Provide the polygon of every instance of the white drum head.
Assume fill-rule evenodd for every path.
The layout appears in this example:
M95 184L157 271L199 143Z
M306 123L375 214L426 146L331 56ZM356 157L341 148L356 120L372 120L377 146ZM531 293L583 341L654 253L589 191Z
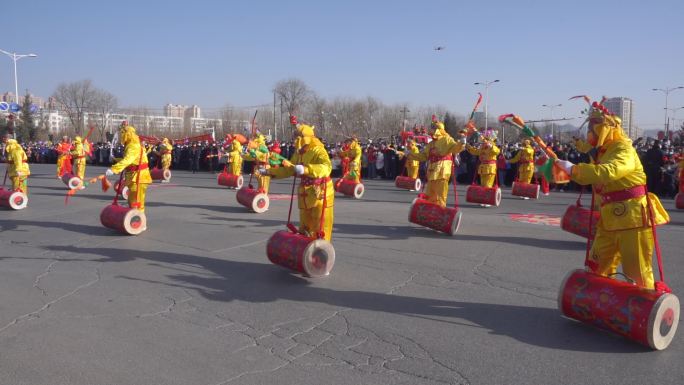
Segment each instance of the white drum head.
M680 304L678 298L673 294L667 293L662 295L654 305L649 316L647 334L649 346L653 349L660 350L667 348L672 341L675 335L679 321L680 311Z
M129 189L128 186L124 186L122 190L120 195L124 200L128 200L129 193Z
M169 181L171 178L172 174L170 170L169 169L165 169L164 171L163 169L163 180L165 181Z
M75 176L73 176L68 180L67 185L70 189L79 189L82 185L82 180L79 178Z
M355 185L353 193L353 197L356 199L360 199L363 196L364 192L364 185L361 183L359 183Z
M304 251L303 260L303 265L305 272L308 276L316 278L317 277L328 276L333 267L335 260L335 250L331 243L326 240L320 239L310 242Z
M502 197L501 189L497 187L495 195L495 205L497 208L500 204Z
M136 209L130 209L126 214L124 218L124 222L123 226L126 231L128 235L137 235L141 233L146 230L146 217L144 213Z
M457 233L458 229L459 229L462 216L462 212L458 210L452 222L450 231L450 235L453 236Z
M419 192L422 186L422 182L420 178L416 178L415 181L414 186L414 190Z
M15 191L9 196L8 201L10 207L15 210L19 210L23 209L27 207L28 199L26 195L22 192L18 191Z
M257 213L262 213L268 210L269 208L270 200L267 194L263 193L256 194L252 201L252 210Z
M244 183L244 179L242 175L239 175L236 181L236 189L240 189L242 188Z
M540 186L538 183L536 186L536 190L534 199L539 199L540 190Z

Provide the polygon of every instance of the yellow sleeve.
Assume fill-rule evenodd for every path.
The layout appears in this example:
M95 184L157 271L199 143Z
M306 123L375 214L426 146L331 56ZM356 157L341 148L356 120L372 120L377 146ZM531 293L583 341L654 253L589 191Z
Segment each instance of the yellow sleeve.
M289 177L295 175L294 166L288 166L290 167L282 166L280 167L272 168L268 169L268 173L272 178L277 179Z
M482 151L478 148L474 147L470 145L467 145L466 148L469 153L475 156L479 156L481 152Z
M516 163L520 160L521 156L524 151L524 149L520 149L515 155L514 157L507 161L510 163Z
M305 172L306 176L313 178L322 178L330 176L332 169L332 165L327 152L324 147L317 146L311 151L314 151L314 155L312 159L309 163L305 165Z
M572 179L582 185L602 183L618 180L622 178L635 170L637 159L634 159L636 154L626 143L620 143L602 157L600 164L594 164L582 163L575 165L572 169Z
M111 167L112 171L117 174L121 172L130 165L135 164L135 161L140 158L140 150L137 146L127 145L124 150L124 154L123 158Z
M575 146L578 151L582 153L588 153L593 148L590 144L585 141L580 139L576 139L575 142Z
M428 160L430 148L431 147L430 145L426 145L421 152L417 152L409 154L409 160L419 161L420 162L424 162Z
M452 139L452 143L449 143L449 145L447 149L447 153L456 154L456 155L463 151L464 147L463 143L459 141L453 141Z

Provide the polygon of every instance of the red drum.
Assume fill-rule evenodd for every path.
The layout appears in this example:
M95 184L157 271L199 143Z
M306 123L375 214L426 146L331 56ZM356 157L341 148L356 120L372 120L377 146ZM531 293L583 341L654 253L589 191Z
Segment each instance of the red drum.
M159 180L165 182L166 182L170 181L171 177L171 171L168 169L154 168L150 170L151 179L154 180Z
M564 214L561 220L561 228L566 231L585 238L593 239L595 235L597 224L600 218L600 211L592 211L584 207L575 205L569 205ZM590 227L590 216L594 216L591 219L591 225ZM590 228L591 226L591 234L589 232Z
M450 207L442 207L423 199L415 198L411 205L409 215L409 222L417 224L450 235L455 235L459 228L462 214L456 208Z
M498 187L493 187L489 188L477 185L470 185L466 191L466 201L470 203L484 204L498 207L501 201L501 189Z
M14 210L20 210L26 208L28 202L28 198L23 192L19 191L7 190L0 188L0 206L10 208Z
M413 191L419 191L422 186L422 181L418 178L412 178L405 176L398 176L395 180L395 185L397 188L410 190Z
M146 230L146 217L144 213L137 209L124 207L116 204L111 204L103 209L100 215L100 219L103 226L130 235L137 235Z
M238 190L236 194L237 201L242 205L248 208L257 213L262 213L268 210L270 202L268 195L255 189L247 187Z
M684 193L680 192L681 193L676 194L675 199L675 205L677 209L684 209Z
M320 277L328 275L332 269L335 261L335 251L332 245L329 241L322 239L313 239L304 235L283 230L274 233L267 242L267 256L272 263L285 267L311 277Z
M356 183L355 181L346 179L342 179L335 182L336 191L340 192L347 196L351 196L356 199L360 199L364 193L364 185L361 183Z
M665 349L670 343L675 335L679 320L680 306L678 298L672 294L642 288L627 282L604 277L578 269L570 272L563 281L558 298L558 305L562 315L615 333L657 350Z
M230 188L241 189L243 185L244 179L242 175L230 174L223 172L218 175L217 179L218 185L225 186Z
M122 199L127 200L128 198L129 190L128 186L126 186L124 185L120 192L119 187L119 182L118 182L114 184L114 190Z
M512 185L512 192L511 192L513 196L517 196L525 198L538 199L540 190L539 184L533 183L533 184L516 181L514 181Z
M83 185L83 181L77 176L71 173L64 173L61 178L64 184L65 183L69 188L70 189L78 189Z

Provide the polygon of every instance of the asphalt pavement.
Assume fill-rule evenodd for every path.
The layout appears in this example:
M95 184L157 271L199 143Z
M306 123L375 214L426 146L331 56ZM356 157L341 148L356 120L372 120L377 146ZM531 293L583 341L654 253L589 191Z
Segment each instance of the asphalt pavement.
M54 176L55 165L31 165L29 207L21 211L0 210L0 384L210 384L684 384L684 331L681 327L669 349L657 352L633 342L561 317L556 304L561 279L571 270L583 266L585 240L560 229L558 219L578 194L555 192L538 200L520 200L504 189L501 207L484 208L465 202L465 185L458 188L463 219L458 233L453 238L407 222L409 206L416 193L397 189L391 181L365 181L367 191L360 201L336 195L333 243L338 259L329 277L308 279L267 261L265 246L270 234L285 228L292 180L273 181L271 207L265 214L253 214L236 202L235 191L216 185L216 174L175 171L170 184L154 184L148 189L147 208L148 230L138 237L120 235L100 225L99 213L114 196L94 185L75 194L65 206L66 186ZM675 210L673 200L663 200L673 220L658 230L668 284L684 300L684 212ZM105 171L101 167L88 167L89 178Z

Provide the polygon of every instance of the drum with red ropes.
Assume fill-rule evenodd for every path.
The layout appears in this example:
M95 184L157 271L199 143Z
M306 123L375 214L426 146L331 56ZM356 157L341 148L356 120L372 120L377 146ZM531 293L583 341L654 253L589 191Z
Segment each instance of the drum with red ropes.
M668 347L675 335L679 321L680 307L678 298L670 293L642 288L630 283L598 275L578 269L570 272L562 282L558 298L558 306L563 316L610 331L659 351Z
M679 192L675 197L675 206L676 208L681 210L684 209L684 192Z
M518 181L514 181L512 186L511 195L519 197L524 198L539 199L540 185L536 183L526 183Z
M66 173L62 174L61 179L69 189L73 190L74 189L79 189L82 185L83 187L83 181L77 176L69 172L64 172Z
M320 277L329 275L334 265L335 259L335 251L331 243L323 239L317 239L297 233L285 230L281 230L273 234L269 239L267 245L267 255L269 260L273 263L298 272L310 277Z
M397 188L409 190L413 191L417 191L421 190L422 185L422 181L418 178L411 178L407 176L397 176L395 180L395 185Z
M236 191L236 196L237 202L246 207L256 213L263 213L269 209L270 201L268 195L262 191L248 187L244 187Z
M123 196L125 191L126 200L128 197L128 187L123 184L124 173L122 172L117 183L115 185L115 195L111 204L107 206L101 211L100 218L102 225L106 227L128 235L137 235L146 230L146 217L144 212L135 207L123 207L118 204L119 195ZM138 167L147 166L146 164L142 164L143 150L141 150ZM138 171L135 183L137 187L140 187L140 172Z
M466 201L470 203L482 204L486 205L495 206L499 206L501 199L501 190L498 186L490 187L486 187L474 184L469 186L466 191Z
M561 227L563 230L588 239L593 239L596 232L596 225L600 217L600 212L583 206L581 200L584 191L584 187L581 188L579 197L574 205L569 205L562 217L561 222Z
M23 209L27 207L28 198L24 192L16 190L7 190L0 187L0 206L9 208L15 210L19 210Z
M358 183L353 180L343 178L338 180L334 184L335 190L347 196L353 197L355 199L359 199L363 196L364 192L364 185L360 182Z
M416 224L450 235L455 235L459 228L462 214L457 207L443 207L420 198L416 198L412 202L409 213L409 222Z
M224 186L235 189L241 189L244 183L244 179L242 175L230 174L223 172L217 175L217 182L219 186Z
M150 170L151 179L160 181L165 182L169 182L171 178L172 172L168 169L154 168Z

